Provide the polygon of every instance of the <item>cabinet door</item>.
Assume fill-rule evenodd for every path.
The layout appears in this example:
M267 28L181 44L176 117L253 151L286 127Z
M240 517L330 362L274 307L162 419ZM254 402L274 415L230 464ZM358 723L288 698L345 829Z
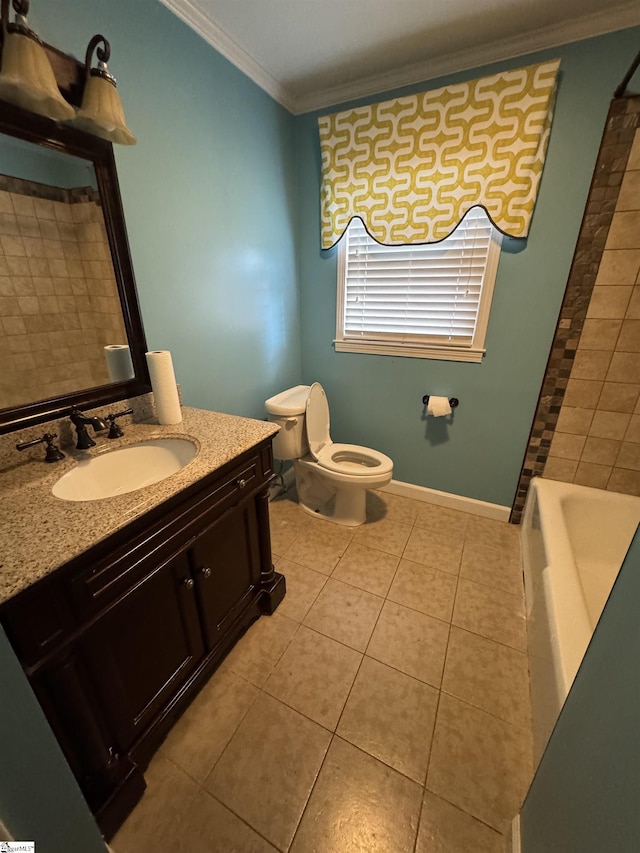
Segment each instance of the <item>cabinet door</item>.
M98 696L92 691L87 660L81 644L68 647L52 658L30 679L31 685L64 754L91 808L97 811L108 801L113 790L122 784L134 767L125 755L120 754L116 738ZM144 789L142 774L138 773L138 798Z
M196 602L194 584L184 552L166 562L145 578L112 606L87 633L84 645L92 661L92 676L97 690L110 710L111 722L117 732L120 749L127 749L166 708L201 660L204 652Z
M196 583L207 651L213 649L230 624L248 603L254 589L260 582L260 561L258 527L255 498L228 511L202 533L191 548L189 554Z

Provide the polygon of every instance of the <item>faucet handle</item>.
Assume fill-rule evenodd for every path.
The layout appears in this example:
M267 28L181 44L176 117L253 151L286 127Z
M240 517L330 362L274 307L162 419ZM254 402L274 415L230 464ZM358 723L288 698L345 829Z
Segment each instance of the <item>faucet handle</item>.
M106 420L110 423L109 432L107 438L112 439L122 437L124 433L120 426L116 423L116 419L133 413L132 407L127 409L117 413L113 413L106 416Z
M16 444L16 448L18 451L22 451L28 448L44 442L46 442L47 446L46 449L45 462L55 462L65 458L65 454L57 447L53 443L54 439L57 438L57 434L53 434L45 433L42 437L26 442Z

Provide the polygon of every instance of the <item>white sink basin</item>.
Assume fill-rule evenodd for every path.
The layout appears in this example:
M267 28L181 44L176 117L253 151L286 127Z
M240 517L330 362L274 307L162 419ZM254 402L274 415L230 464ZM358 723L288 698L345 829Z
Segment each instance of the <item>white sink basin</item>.
M197 453L197 447L192 441L180 438L154 439L138 444L103 453L80 461L56 482L52 490L55 497L70 501L87 501L103 499L140 489L163 480L185 467Z

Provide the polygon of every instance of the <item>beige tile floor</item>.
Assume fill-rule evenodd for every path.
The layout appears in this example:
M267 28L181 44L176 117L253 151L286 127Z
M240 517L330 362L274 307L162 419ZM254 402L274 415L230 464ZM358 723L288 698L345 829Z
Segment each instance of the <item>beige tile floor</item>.
M502 853L506 828L519 808L532 774L528 673L518 527L384 493L368 495L368 523L353 531L305 514L288 494L271 503L272 544L276 566L287 578L287 596L273 616L260 618L239 642L172 731L148 768L146 795L112 842L115 853L148 853L166 850L194 853L265 853L276 850L297 853Z

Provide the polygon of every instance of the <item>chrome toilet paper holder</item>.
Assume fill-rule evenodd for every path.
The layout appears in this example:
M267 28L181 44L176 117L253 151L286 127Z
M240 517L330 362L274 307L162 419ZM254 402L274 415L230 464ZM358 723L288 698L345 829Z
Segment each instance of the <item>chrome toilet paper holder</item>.
M458 398L452 397L449 400L449 404L452 409L458 407L459 403ZM425 407L428 403L431 396L427 394L422 397L422 402Z

